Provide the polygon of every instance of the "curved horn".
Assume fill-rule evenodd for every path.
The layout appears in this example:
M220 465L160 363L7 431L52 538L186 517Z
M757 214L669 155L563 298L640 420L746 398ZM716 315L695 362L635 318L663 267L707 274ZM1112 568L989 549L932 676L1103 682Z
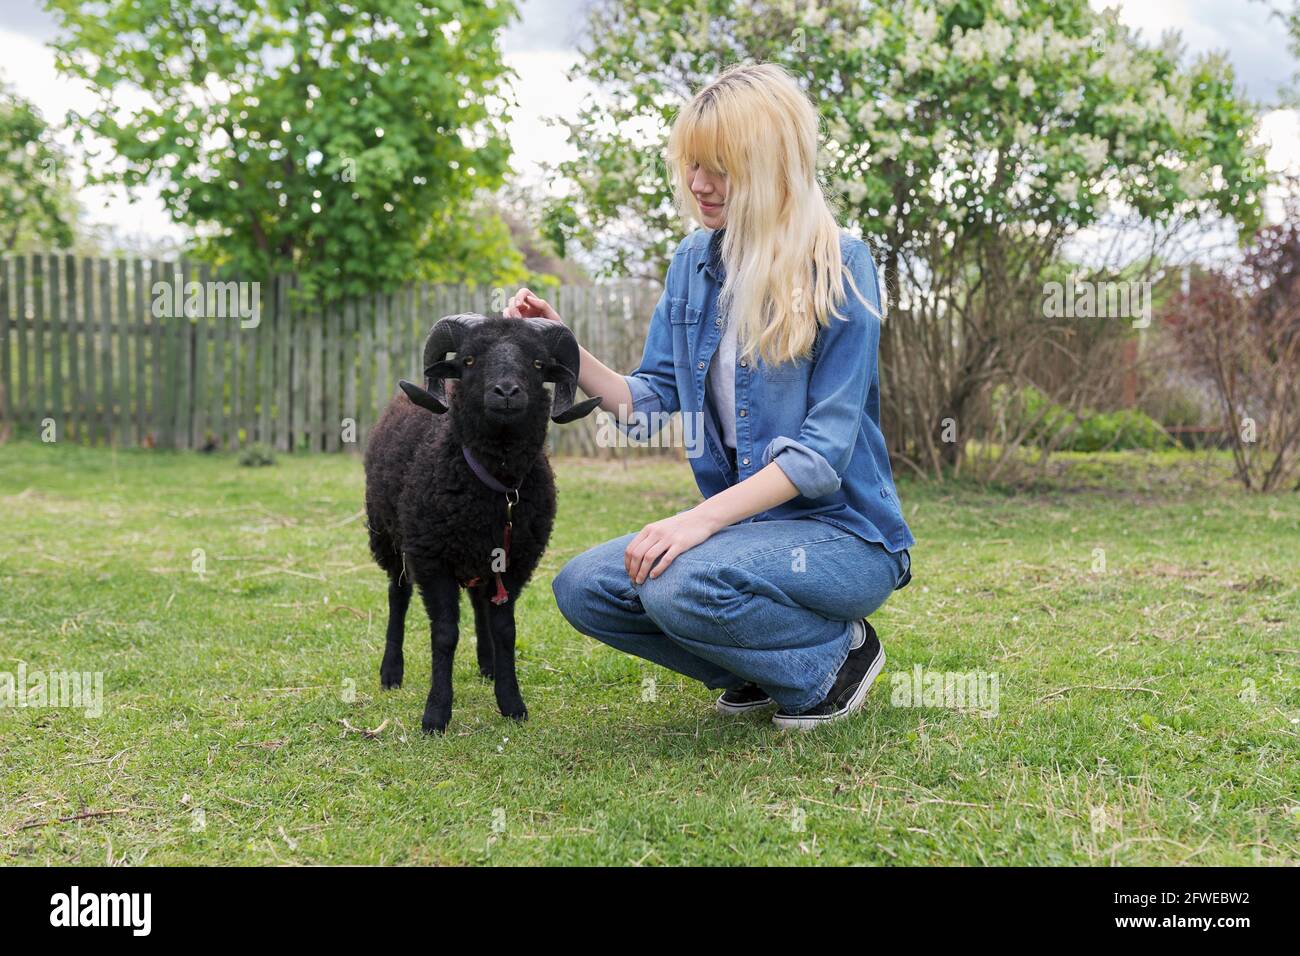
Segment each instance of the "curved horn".
M475 313L464 313L444 317L433 326L426 340L424 348L424 368L426 376L434 365L444 360L447 354L459 351L459 347L465 333L470 327L484 320L485 316Z
M474 313L465 313L444 317L435 323L426 339L423 354L425 385L423 389L408 382L398 382L401 388L413 402L437 414L445 413L448 406L444 383L445 379L460 377L456 367L445 361L447 353L458 352L466 331L476 323L484 320L484 316Z
M597 396L574 405L574 398L578 372L580 367L580 352L578 344L572 332L560 322L536 318L524 320L543 333L550 362L546 379L554 383L551 413L551 420L557 423L566 423L583 417L599 406L601 398Z

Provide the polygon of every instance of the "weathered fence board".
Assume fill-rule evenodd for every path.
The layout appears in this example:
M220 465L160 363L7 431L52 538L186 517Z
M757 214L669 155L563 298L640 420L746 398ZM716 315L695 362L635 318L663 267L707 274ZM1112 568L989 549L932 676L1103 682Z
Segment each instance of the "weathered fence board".
M397 379L423 380L421 347L431 323L443 315L469 311L490 312L501 305L500 291L456 285L413 284L388 293L327 305L305 300L294 276L260 283L256 323L249 316L251 284L239 289L207 265L154 260L100 259L58 253L0 257L0 424L38 435L45 420L54 421L57 441L180 449L237 449L256 442L281 450L354 451L362 448L381 410L396 392ZM636 365L659 290L653 283L627 282L557 288L551 299L581 342L613 367L628 370ZM554 453L611 454L596 441L594 419L550 429Z

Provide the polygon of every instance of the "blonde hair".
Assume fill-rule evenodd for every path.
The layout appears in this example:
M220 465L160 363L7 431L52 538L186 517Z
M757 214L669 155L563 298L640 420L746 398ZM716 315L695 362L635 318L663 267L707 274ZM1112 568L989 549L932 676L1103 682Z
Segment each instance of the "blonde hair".
M841 275L861 300L862 296L841 261L840 228L816 176L819 126L815 108L790 74L775 64L733 66L694 96L674 120L665 155L681 213L702 223L703 215L689 188L692 164L728 178L725 231L721 254L726 273L719 304L738 325L738 352L752 358L756 352L769 366L809 356L819 327L827 325L846 300Z

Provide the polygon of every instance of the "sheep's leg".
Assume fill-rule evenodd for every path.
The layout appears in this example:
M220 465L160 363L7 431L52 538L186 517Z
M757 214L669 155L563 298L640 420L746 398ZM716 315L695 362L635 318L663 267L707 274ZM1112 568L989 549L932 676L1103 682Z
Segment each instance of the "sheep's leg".
M381 687L386 690L401 687L404 671L403 645L404 639L404 623L412 593L412 585L410 579L402 572L390 578L388 593L389 613L384 654L381 664Z
M513 598L502 605L491 607L489 616L495 669L495 693L499 709L504 716L520 721L527 720L527 710L518 686L515 663L515 648L516 632L514 615L515 603Z
M458 641L459 603L459 591L456 579L449 574L438 572L421 575L417 572L416 580L430 620L431 628L432 673L431 684L422 721L422 729L427 733L443 733L450 721L452 708L452 675L455 649Z
M471 602L473 607L475 623L477 657L480 675L490 681L495 678L493 642L490 626L491 607L486 589L473 589L471 593Z

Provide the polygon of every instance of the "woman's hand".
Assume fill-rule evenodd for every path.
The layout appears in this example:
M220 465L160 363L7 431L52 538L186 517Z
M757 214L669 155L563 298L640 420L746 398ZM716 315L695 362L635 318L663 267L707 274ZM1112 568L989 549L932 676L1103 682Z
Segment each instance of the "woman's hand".
M509 300L503 314L507 318L542 318L558 322L562 321L559 315L550 304L538 297L530 289L522 288Z
M625 567L630 578L638 585L644 583L647 577L658 578L678 555L706 541L722 527L706 514L701 514L697 508L646 525L625 549Z

